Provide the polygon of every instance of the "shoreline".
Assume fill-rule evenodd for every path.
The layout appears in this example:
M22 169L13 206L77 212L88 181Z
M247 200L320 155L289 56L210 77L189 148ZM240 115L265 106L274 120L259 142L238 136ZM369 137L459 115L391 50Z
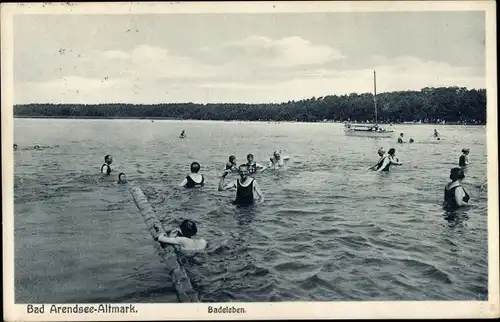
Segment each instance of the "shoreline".
M127 120L158 120L181 121L203 121L236 122L250 122L273 123L333 123L342 124L347 121L331 121L333 120L310 122L305 121L275 120L226 120L204 119L183 119L179 118L157 117L138 117L116 116L80 116L76 117L72 116L24 116L18 115L13 117L15 119L70 119L74 120L79 119L86 120L118 120L122 119ZM422 122L422 123L413 122L409 123L399 122L393 122L390 124L399 125L454 125L477 126L484 126L488 123L479 123L465 124L457 122L449 122L444 124L440 123L434 123L430 122L426 123ZM353 122L353 124L372 124L374 123L357 122ZM385 125L390 123L378 123Z

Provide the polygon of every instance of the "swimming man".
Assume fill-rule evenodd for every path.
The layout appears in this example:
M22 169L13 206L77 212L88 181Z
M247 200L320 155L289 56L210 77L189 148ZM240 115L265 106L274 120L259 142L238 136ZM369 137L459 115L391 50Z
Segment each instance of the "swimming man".
M247 157L247 163L249 175L253 175L258 171L263 171L267 168L266 167L260 164L255 162L253 154L248 154Z
M270 158L269 166L267 167L281 167L285 165L285 161L288 161L290 157L288 156L281 156L281 150L279 151L275 151L273 155L274 156Z
M379 172L381 171L388 172L389 170L391 165L400 165L404 164L400 162L399 161L395 156L395 149L391 148L385 156L381 159L377 165L377 170L375 171Z
M184 220L180 225L180 230L176 230L169 235L161 234L154 239L163 244L167 244L176 245L180 246L181 250L202 251L206 248L207 244L206 240L202 239L193 239L192 237L196 235L198 231L197 227L195 222L191 220Z
M201 167L199 163L197 162L192 162L190 168L191 173L180 183L180 187L191 188L200 187L204 186L204 177L201 173L200 175L199 172Z
M264 201L263 195L258 186L257 181L249 176L248 168L249 167L245 164L239 166L238 170L239 172L240 178L237 179L226 185L224 185L224 179L227 174L228 173L224 173L221 177L218 188L218 191L228 190L233 188L237 188L236 194L236 198L233 204L240 206L248 206L253 204L255 199L254 194L258 196L261 203Z
M110 166L112 164L113 160L112 156L110 155L106 155L104 159L105 161L105 162L101 167L101 173L108 175L112 172L112 170Z

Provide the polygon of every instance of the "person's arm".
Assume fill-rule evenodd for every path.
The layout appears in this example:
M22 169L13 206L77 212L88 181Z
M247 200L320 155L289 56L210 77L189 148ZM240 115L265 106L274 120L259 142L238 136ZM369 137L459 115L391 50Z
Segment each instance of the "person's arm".
M400 162L399 161L399 160L393 157L391 157L390 162L394 165L401 165L404 163Z
M383 170L387 165L390 161L389 162L389 158L385 158L381 167L377 170L375 171L379 172L383 171Z
M179 187L184 187L187 183L187 178L183 178L185 179L179 184Z
M259 199L259 203L265 202L264 201L264 196L261 191L256 181L254 180L253 184L254 192L258 195Z
M218 189L218 191L223 191L228 190L235 187L235 181L232 182L226 185L224 185L224 181L226 174L224 174L221 178L219 182Z
M465 206L469 204L462 200L464 199L465 193L462 187L460 186L455 189L455 199L458 206Z
M157 241L163 244L178 245L182 247L184 247L186 244L184 238L185 237L168 237L164 234L160 234L154 239Z

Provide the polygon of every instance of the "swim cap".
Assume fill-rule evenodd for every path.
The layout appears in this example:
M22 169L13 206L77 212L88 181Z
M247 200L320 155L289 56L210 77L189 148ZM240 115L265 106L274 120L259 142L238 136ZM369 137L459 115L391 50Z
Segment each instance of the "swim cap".
M180 229L182 233L183 236L189 238L197 234L197 227L195 223L195 222L185 219L180 225Z
M464 179L465 177L463 169L457 167L450 169L450 174L449 178L453 181Z
M388 154L393 155L394 154L396 150L394 148L390 148L388 152Z
M198 173L201 167L199 163L197 162L193 162L190 167L191 171L191 172L195 173Z

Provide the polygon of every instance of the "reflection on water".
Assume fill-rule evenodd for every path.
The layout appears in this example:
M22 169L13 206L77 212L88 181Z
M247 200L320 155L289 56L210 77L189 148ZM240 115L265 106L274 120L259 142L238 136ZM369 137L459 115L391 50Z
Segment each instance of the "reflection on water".
M480 127L440 126L439 131L445 140L424 145L434 126L398 126L405 134L415 139L416 143L397 145L389 139L374 140L344 136L340 124L283 124L117 120L23 120L15 120L15 137L20 149L14 152L15 252L16 302L177 302L177 297L170 285L170 278L154 249L152 240L128 190L131 185L141 187L166 230L178 227L183 219L193 219L198 225L198 236L209 241L206 253L179 256L202 299L207 302L233 301L338 300L466 300L487 298L487 187L485 129ZM265 164L274 151L282 147L291 158L287 168L262 172L255 177L266 199L263 204L245 208L234 207L235 191L217 192L221 171L229 155L234 154L239 161L252 152L258 163ZM474 147L464 183L475 206L451 213L443 212L441 207L444 185L464 146ZM387 173L377 173L366 170L378 160L377 149L396 147L398 158L405 163ZM177 186L187 174L192 161L200 162L206 185L202 189L186 190ZM105 154L113 154L116 174L109 178L98 174ZM117 184L119 171L127 175L128 185ZM182 128L189 132L189 140L177 139ZM48 148L40 150L22 150L37 143Z

